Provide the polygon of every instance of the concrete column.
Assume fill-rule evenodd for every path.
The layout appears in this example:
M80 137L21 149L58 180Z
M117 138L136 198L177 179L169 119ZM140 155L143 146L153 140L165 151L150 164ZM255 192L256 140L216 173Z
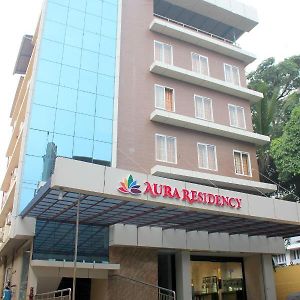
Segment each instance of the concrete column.
M191 277L191 271L190 252L188 251L180 251L176 253L176 277L177 299L180 300L191 300L192 298Z
M277 299L276 293L275 282L273 266L272 261L272 256L270 255L265 255L265 254L261 256L262 267L264 283L265 299L268 300L272 300Z

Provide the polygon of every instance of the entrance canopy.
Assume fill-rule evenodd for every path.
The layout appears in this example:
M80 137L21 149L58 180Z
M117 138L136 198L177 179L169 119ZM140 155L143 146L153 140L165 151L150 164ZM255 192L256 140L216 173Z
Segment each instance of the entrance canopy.
M187 231L194 231L223 232L231 234L246 234L250 236L262 235L269 237L288 237L300 235L299 204L248 194L225 190L147 175L63 158L57 158L53 176L38 192L34 198L21 213L22 217L30 216L42 221L52 221L72 224L76 222L76 204L80 198L80 224L108 226L120 223L135 225L139 227L148 226L154 226L166 229L183 229Z

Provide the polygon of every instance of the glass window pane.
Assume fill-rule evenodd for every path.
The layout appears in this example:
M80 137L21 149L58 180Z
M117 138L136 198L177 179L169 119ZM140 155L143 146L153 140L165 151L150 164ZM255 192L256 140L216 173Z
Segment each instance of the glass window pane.
M79 90L94 93L96 93L97 89L97 73L92 72L83 70L80 70L79 85Z
M237 119L238 127L243 128L247 127L245 125L245 120L244 109L241 107L237 107Z
M202 144L198 144L198 155L199 167L202 168L208 168L207 161L207 151L206 146Z
M174 104L173 89L167 88L165 88L165 109L168 111L174 111Z
M100 41L100 35L99 35L92 33L88 32L85 32L83 38L83 48L92 51L97 52L99 51Z
M117 27L116 22L110 21L111 20L102 19L102 24L101 35L113 38L115 38L116 34Z
M68 7L66 6L68 6L70 1L68 0L49 0L49 2L60 4L60 5Z
M164 45L164 63L168 64L172 64L172 46L165 44Z
M78 94L77 108L77 112L86 114L93 115L95 114L95 107L96 95L92 93L90 93L79 91Z
M243 174L242 171L242 167L241 154L238 152L234 152L234 158L235 172L238 174Z
M71 26L79 29L83 29L84 27L84 23L85 15L83 12L70 8L68 13L68 17L67 24Z
M244 175L248 175L252 174L250 172L249 157L248 154L243 153L242 155L243 167L243 173Z
M161 86L155 85L155 104L156 108L166 109L165 108L165 88Z
M200 72L200 68L199 55L195 53L193 53L192 56L192 71L200 73L198 72Z
M69 87L75 89L79 88L78 87L79 73L79 69L67 66L62 65L61 74L60 83L62 86Z
M156 159L160 161L165 161L167 160L166 153L166 136L156 135Z
M215 146L209 145L207 145L208 164L208 168L212 170L216 170L216 161L215 150Z
M83 30L75 29L77 28L67 27L66 32L65 40L65 44L76 47L82 47L83 39Z
M56 42L44 39L43 39L41 44L40 57L41 59L45 59L51 61L59 63L61 63L62 59L63 49L63 44Z
M163 62L163 44L159 42L155 41L155 60L158 61Z
M86 0L78 0L74 1L70 1L69 6L71 8L75 8L73 9L79 10L85 12L86 6Z
M37 81L35 85L34 94L34 103L39 104L46 105L51 107L55 107L57 102L58 92L58 86L56 85L46 83Z
M239 70L238 68L233 66L232 69L232 83L236 85L240 85Z
M69 135L74 135L75 115L75 113L73 112L58 109L56 113L55 128L55 133L57 133Z
M43 35L44 38L54 41L62 43L64 42L66 27L65 25L47 20L45 23Z
M41 130L49 132L53 132L54 127L55 115L55 109L53 108L42 106L35 104L32 107L30 124L30 128L35 129Z
M112 151L112 144L95 141L94 144L93 159L108 161L111 161Z
M231 105L229 105L229 111L230 121L230 125L233 126L237 127L238 124L237 123L236 108L235 106Z
M52 139L52 135L48 132L39 130L30 129L28 135L26 154L36 156L40 156L41 158L44 154L45 155L47 144Z
M92 32L98 34L102 33L101 32L101 26L102 20L101 18L94 15L88 14L86 14L85 25L85 26L84 30L87 31Z
M89 0L87 1L86 12L97 16L101 16L102 14L102 1L96 0Z
M64 47L62 64L67 65L78 68L80 67L81 53L81 49L79 48L65 45Z
M89 139L93 139L94 133L94 117L93 117L86 115L77 113L76 115L75 134L76 137L80 137Z
M25 159L23 173L23 181L24 181L31 184L36 185L36 189L38 186L38 182L42 179L43 167L43 157L39 157L35 156L25 155Z
M47 19L50 20L60 23L61 23L65 24L67 21L68 12L68 8L64 6L59 5L54 3L49 2L47 8Z
M107 119L97 118L96 116L95 121L95 132L94 139L100 141L111 143L112 143L112 121Z
M197 96L195 98L195 105L196 117L202 119L206 118L205 117L203 107L203 97Z
M85 70L96 72L97 72L98 68L98 54L94 52L86 50L84 50L82 51L81 62L81 68Z
M104 74L105 75L114 76L115 72L115 58L103 55L100 55L99 58L99 64L98 73Z
M69 88L63 87L59 87L59 91L57 104L57 108L65 110L67 110L75 112L76 110L77 94L77 90Z
M172 137L167 137L167 161L171 163L176 163L176 139Z
M202 74L207 76L209 75L208 68L208 59L206 57L200 56L201 73Z
M228 82L232 82L231 66L226 64L224 66L225 77L225 81Z
M213 120L212 113L212 102L210 98L206 98L202 99L204 100L204 105L205 119L209 121L212 121Z
M54 134L53 141L57 147L57 156L68 157L72 158L73 146L73 137L71 136L64 135L58 134Z
M109 19L116 22L117 20L117 6L106 2L103 2L103 8L102 6L103 12L103 16L105 16L105 18Z
M80 138L75 137L74 140L73 157L84 157L91 158L92 160L93 148L93 141L88 139Z
M96 103L96 116L99 117L109 119L113 119L113 117L114 103L112 98L110 98L102 96L97 96Z
M41 59L38 64L37 79L37 80L46 82L54 84L58 84L59 82L60 73L61 65L57 63L52 62Z
M98 94L109 97L113 98L114 96L114 77L107 76L103 75L98 75L97 92Z
M106 55L110 56L115 57L116 49L116 41L117 40L113 39L103 36L101 36L100 53Z

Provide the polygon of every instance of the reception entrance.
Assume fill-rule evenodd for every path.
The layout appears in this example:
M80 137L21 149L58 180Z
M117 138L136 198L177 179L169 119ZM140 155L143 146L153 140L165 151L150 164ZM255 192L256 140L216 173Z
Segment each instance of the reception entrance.
M246 300L246 294L244 282L244 275L242 259L228 258L202 257L198 256L191 256L191 271L193 300Z

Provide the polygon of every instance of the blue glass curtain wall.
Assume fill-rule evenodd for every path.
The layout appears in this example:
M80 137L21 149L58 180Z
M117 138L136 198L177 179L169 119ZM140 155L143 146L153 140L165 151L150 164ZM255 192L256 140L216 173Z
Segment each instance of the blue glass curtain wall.
M19 211L23 209L33 197L39 186L48 179L53 169L53 162L56 156L63 156L97 163L110 164L112 155L112 137L115 75L116 45L118 0L48 0L44 27L42 35L32 102L22 178Z

